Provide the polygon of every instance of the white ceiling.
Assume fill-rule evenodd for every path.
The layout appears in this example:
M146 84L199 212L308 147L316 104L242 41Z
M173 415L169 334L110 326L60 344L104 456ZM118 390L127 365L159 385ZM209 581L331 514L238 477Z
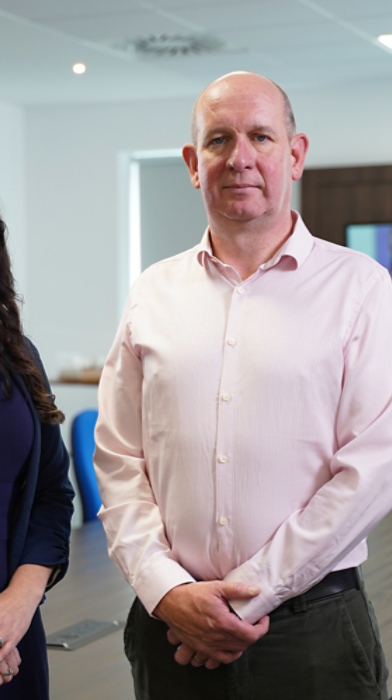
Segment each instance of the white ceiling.
M392 51L378 44L377 35L392 32L392 0L233 0L69 0L0 0L0 100L25 104L73 102L99 102L168 97L194 96L209 82L223 73L239 69L253 70L269 76L288 90L347 84L354 81L392 79ZM115 48L126 39L153 35L210 33L225 43L221 52L200 56L183 56L159 58L142 58ZM75 77L70 68L79 60L87 65L87 73Z

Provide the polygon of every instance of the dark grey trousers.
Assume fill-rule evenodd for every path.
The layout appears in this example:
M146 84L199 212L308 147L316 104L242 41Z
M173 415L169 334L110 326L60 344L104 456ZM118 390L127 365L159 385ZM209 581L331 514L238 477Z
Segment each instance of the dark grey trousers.
M364 591L355 589L307 604L301 595L292 605L280 607L270 615L271 622L268 634L247 650L239 660L209 672L205 667L179 666L173 659L175 648L166 639L167 625L150 617L138 599L133 602L125 630L125 652L131 664L137 700L388 700L386 682L388 673L380 643L378 628L373 609Z

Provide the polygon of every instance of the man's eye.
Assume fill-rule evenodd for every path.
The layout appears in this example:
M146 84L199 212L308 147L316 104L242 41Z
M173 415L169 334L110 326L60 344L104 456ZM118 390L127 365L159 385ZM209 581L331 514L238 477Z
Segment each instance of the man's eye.
M263 142L267 140L267 136L266 136L262 134L257 134L256 137L255 137L258 142Z
M224 136L219 136L221 137L216 137L211 140L211 145L222 145L224 142Z

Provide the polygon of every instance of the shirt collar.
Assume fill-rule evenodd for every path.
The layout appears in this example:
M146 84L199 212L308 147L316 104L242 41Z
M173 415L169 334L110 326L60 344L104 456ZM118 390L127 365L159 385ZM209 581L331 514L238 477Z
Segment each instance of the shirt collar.
M295 268L300 267L309 255L313 245L313 237L305 225L299 213L295 211L293 213L296 219L293 232L290 236L272 258L258 267L262 270L267 270L279 263L282 257L287 257L292 258L295 263ZM213 254L210 239L209 230L208 226L197 249L197 255L199 263L204 267L207 259L217 263L217 259Z

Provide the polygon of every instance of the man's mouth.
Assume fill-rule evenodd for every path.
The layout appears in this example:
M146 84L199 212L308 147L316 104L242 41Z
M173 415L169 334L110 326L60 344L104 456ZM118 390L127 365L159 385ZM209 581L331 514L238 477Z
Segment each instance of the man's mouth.
M224 189L236 189L240 190L244 189L253 189L258 188L258 185L245 183L240 183L242 184L233 184L224 186Z

